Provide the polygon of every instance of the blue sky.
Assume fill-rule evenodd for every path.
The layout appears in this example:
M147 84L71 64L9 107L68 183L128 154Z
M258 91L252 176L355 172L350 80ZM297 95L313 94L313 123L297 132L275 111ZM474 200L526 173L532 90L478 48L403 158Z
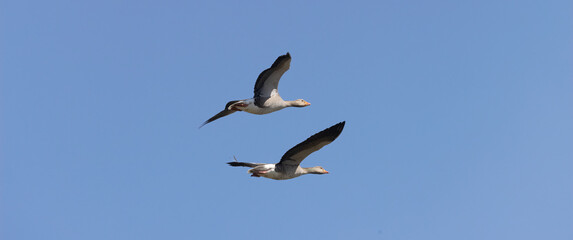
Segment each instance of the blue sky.
M0 121L0 239L252 239L272 237L276 239L573 239L573 4L569 1L287 1L3 1L0 10L1 37ZM274 163L290 148L315 133L343 120L348 123L338 140L306 158L302 166L323 166L331 174L305 176L285 182L249 177L245 168L230 168L225 163L236 157L241 161ZM257 75L287 50L292 56L291 68L281 79L280 94L287 100L302 98L313 104L309 107L288 109L262 116L237 113L197 129L201 123L222 109L228 100L250 98Z

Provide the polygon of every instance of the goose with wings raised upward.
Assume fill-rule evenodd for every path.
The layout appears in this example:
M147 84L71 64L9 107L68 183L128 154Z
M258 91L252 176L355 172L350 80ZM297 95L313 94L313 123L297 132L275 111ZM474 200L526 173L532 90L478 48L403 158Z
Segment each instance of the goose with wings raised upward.
M277 180L284 180L293 178L308 174L325 174L330 173L323 168L319 166L307 168L300 167L300 164L307 156L334 141L340 134L344 128L345 122L341 122L314 135L287 151L282 157L279 163L273 164L258 163L234 162L228 162L228 164L234 167L251 167L248 171L252 177L264 177Z
M302 99L298 99L293 101L286 101L281 98L278 92L278 85L281 77L290 67L291 57L288 51L286 54L277 58L270 68L263 71L258 77L254 87L254 97L250 99L239 100L231 101L226 104L225 109L220 112L203 123L200 127L215 120L233 113L237 111L243 111L254 114L266 114L280 110L287 107L305 107L311 104Z

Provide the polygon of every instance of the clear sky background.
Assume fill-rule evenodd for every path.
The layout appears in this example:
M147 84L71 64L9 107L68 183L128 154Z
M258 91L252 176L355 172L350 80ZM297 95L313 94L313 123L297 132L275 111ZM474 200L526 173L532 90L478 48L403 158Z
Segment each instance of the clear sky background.
M0 238L8 240L47 239L278 239L573 239L573 2L567 1L280 1L40 1L2 1L0 12L1 27ZM338 139L306 159L302 166L322 166L332 174L305 176L286 181L249 177L245 169L226 166L234 157L247 162L277 162L288 149L317 132L345 119L347 125ZM236 113L198 129L201 123L222 109L227 101L251 97L256 76L287 50L292 56L291 69L281 78L280 95L287 100L302 98L313 104L309 107L287 109L263 116Z

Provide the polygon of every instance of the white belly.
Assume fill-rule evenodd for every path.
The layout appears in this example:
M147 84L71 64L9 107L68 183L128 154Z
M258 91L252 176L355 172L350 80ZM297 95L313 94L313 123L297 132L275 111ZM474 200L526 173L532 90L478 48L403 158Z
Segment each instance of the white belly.
M248 106L243 110L243 111L254 114L259 114L259 115L271 113L279 110L284 108L285 107L275 108L259 108L253 104Z
M288 174L278 173L273 170L274 171L269 171L269 172L262 175L261 176L272 179L277 180L285 180L294 178L299 176L301 175L292 175Z
M246 112L259 115L271 113L282 109L285 108L284 106L270 107L261 108L255 105L254 103L254 99L248 99L243 102L248 105L246 106L248 107L238 107L238 109L239 109Z

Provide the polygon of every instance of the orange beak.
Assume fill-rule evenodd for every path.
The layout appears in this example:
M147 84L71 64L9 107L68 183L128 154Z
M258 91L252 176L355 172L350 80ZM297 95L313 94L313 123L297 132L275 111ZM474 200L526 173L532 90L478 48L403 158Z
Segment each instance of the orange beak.
M329 172L325 170L324 173L326 174L330 173Z
M307 106L312 105L310 103L305 101L305 106Z

